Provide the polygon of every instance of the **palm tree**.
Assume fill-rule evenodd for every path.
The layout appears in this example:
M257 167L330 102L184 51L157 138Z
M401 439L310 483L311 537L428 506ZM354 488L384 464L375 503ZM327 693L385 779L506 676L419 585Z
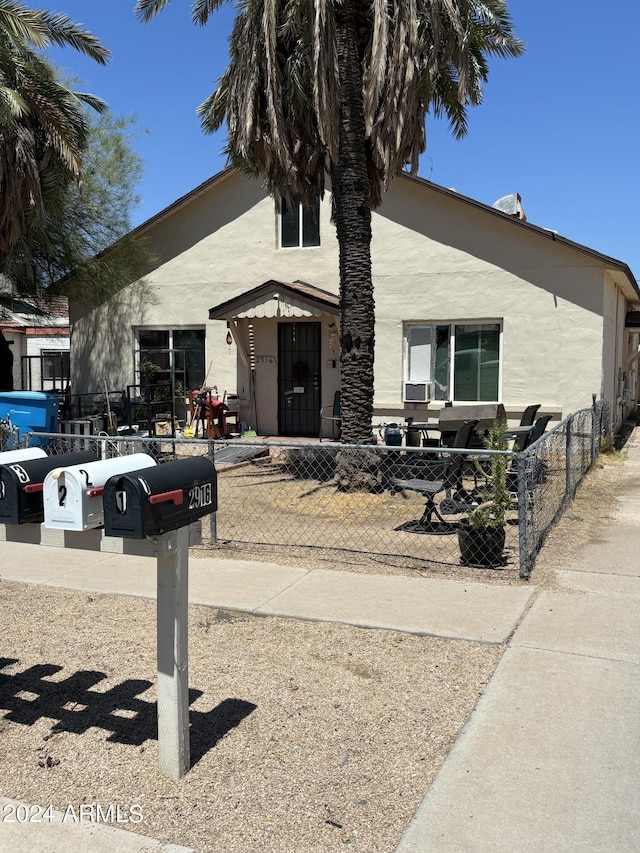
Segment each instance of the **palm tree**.
M467 130L467 107L481 103L489 56L514 57L521 54L525 45L515 36L505 0L291 0L237 0L237 15L230 41L230 62L214 93L198 108L204 131L213 132L227 119L228 151L231 162L263 180L268 191L279 201L292 190L309 206L324 192L326 175L331 177L333 215L339 246L341 317L342 434L344 443L363 444L372 442L374 335L374 303L371 268L371 210L378 205L390 181L409 165L416 172L419 154L426 148L425 121L427 113L446 117L455 136L461 138ZM192 19L203 26L224 0L192 0ZM136 0L135 12L146 23L171 0Z
M87 141L88 127L84 107L88 105L99 112L106 111L106 104L94 96L73 91L58 81L55 69L39 52L52 44L72 46L103 65L111 55L93 35L71 21L67 16L43 11L34 11L12 0L0 0L0 269L14 275L22 271L28 277L30 248L34 240L46 241L47 218L59 208L69 182L81 178L82 156Z
M31 9L12 0L0 0L0 274L33 280L33 264L32 249L34 240L42 246L47 242L47 216L59 209L69 180L79 179L87 131L82 105L89 105L99 111L106 109L106 104L91 95L71 92L57 80L54 69L38 53L52 44L73 47L104 65L110 55L95 37L74 23L66 15ZM3 390L12 390L12 356L4 337L0 331L0 384Z

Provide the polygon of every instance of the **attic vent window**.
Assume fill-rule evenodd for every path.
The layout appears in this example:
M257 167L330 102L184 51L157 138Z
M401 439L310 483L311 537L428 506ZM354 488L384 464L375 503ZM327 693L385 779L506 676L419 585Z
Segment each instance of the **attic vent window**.
M280 244L281 248L315 247L320 245L320 198L316 197L314 206L309 208L296 201L294 195L292 203L283 198L281 202L280 219Z

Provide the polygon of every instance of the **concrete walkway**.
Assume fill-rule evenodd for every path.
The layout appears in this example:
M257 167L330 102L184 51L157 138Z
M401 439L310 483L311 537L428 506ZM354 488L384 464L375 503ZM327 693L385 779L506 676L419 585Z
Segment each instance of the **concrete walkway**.
M244 610L258 614L329 621L508 645L498 668L398 846L396 853L631 853L640 850L640 568L637 544L640 538L640 436L628 444L627 473L633 473L630 490L619 496L616 519L559 574L566 591L539 591L527 584L511 587L424 578L376 576L192 557L189 566L190 601L208 606ZM0 576L7 580L108 593L156 597L156 559L0 541ZM187 851L111 827L80 824L59 819L38 824L0 823L0 850L29 853L86 850ZM0 799L0 808L11 809L11 801Z
M626 474L632 475L626 492L618 496L616 516L559 576L567 591L541 591L516 631L492 679L400 843L395 853L634 853L640 848L640 443L637 430L627 449Z

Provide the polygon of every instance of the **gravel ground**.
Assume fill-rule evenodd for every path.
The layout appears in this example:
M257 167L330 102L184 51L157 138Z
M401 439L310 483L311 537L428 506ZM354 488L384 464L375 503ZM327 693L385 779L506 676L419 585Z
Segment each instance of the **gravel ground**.
M90 803L119 806L123 815L138 804L145 820L127 828L202 851L313 851L342 849L347 842L364 851L392 851L494 670L503 651L501 647L360 629L348 626L288 621L196 607L190 611L190 686L195 693L191 708L192 770L178 783L158 773L155 715L155 602L4 582L0 584L0 607L5 615L0 680L0 773L3 795L62 810Z
M142 814L143 821L119 826L202 851L268 851L310 853L343 849L346 843L367 853L391 853L495 669L504 647L327 624L267 618L200 607L190 608L191 771L178 783L161 776L157 770L155 601L62 590L0 581L0 608L3 614L3 641L0 659L0 794L61 810L86 804L119 807L121 815ZM594 536L613 505L621 477L619 460L614 456L587 478L574 504L549 537L539 557L531 582L539 588L557 585L554 572ZM396 573L377 563L366 570Z

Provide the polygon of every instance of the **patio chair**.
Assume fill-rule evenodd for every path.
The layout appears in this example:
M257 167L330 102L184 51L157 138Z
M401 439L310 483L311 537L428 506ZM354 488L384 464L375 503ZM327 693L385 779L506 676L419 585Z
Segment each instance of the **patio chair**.
M518 437L514 443L513 448L514 452L521 452L531 445L543 435L546 429L548 423L551 418L551 415L544 415L537 419L532 430L528 434Z
M526 435L518 437L514 443L513 450L518 453L523 451L544 435L548 423L552 416L550 415L544 415L536 420L533 430ZM507 487L509 492L515 497L517 493L518 459L514 458L507 472ZM537 459L533 461L535 470L532 474L532 484L535 482L541 482L544 477L544 461Z
M531 426L534 422L535 416L537 412L541 406L541 404L534 404L526 407L521 417L520 426Z
M341 429L341 393L338 389L334 395L334 399L331 407L325 406L320 409L319 430L319 441L322 442L322 428L323 420L329 420L332 424L332 440L340 439ZM336 428L338 434L336 437Z
M534 404L526 408L521 418L519 428L531 428L520 433L518 429L511 431L507 428L505 435L509 440L513 440L513 444L511 450L516 453L521 452L531 443L531 436L536 427L534 424L534 418L541 404ZM549 419L548 417L543 426L545 426ZM540 433L536 436L538 437L543 433Z
M466 454L456 453L447 456L438 479L416 478L405 480L397 480L393 482L394 491L415 491L426 497L425 510L419 520L408 522L395 529L401 531L424 534L452 534L457 528L457 523L446 522L435 503L436 496L441 493L445 493L447 502L455 502L455 511L463 511L469 505L464 498L468 498L462 487L462 474L466 459ZM457 431L452 448L459 449L468 448L477 420L464 421ZM459 503L453 496L463 498Z

